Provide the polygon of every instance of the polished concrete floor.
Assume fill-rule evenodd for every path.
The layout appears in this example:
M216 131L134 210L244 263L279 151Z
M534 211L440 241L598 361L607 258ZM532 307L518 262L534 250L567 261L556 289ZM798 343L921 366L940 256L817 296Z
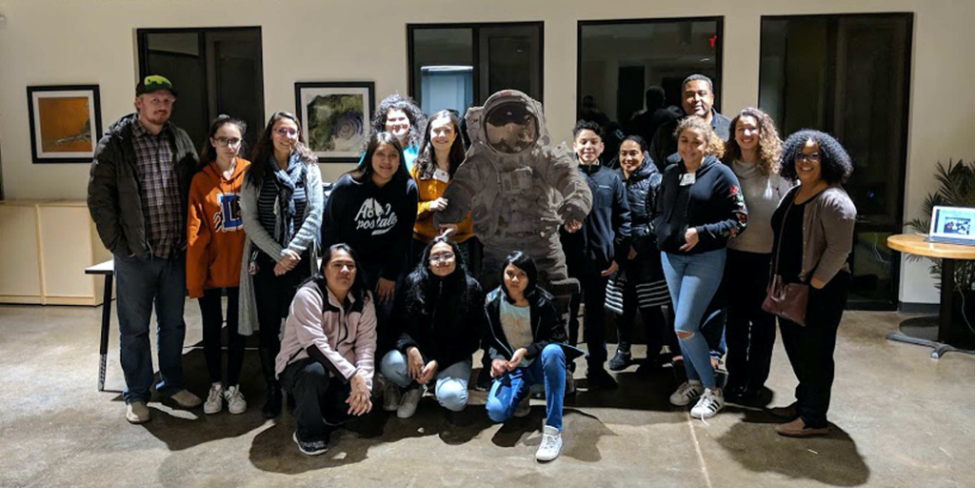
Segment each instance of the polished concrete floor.
M783 439L774 433L774 420L764 412L730 408L706 424L667 404L667 396L677 383L669 370L651 378L637 374L633 367L617 376L622 388L615 392L586 392L585 384L566 408L563 457L541 466L533 460L544 412L541 401L534 401L532 416L500 426L491 426L483 412L484 394L474 394L467 412L450 422L432 399L426 397L414 419L402 420L379 413L338 432L329 454L312 459L299 454L290 438L295 424L289 416L267 422L259 414L264 391L257 381L257 355L247 353L243 391L253 406L244 415L203 415L200 410L184 411L156 402L150 404L154 421L141 427L125 423L114 316L106 392L96 392L100 308L0 307L0 486L503 486L526 487L557 486L589 487L622 486L934 486L973 487L975 483L974 357L951 353L938 362L930 359L928 349L887 342L883 337L906 317L893 313L846 313L836 356L838 367L831 417L835 427L831 437L812 440ZM771 382L775 404L790 403L794 378L778 343ZM203 396L208 386L201 350L188 347L184 361L191 389ZM199 313L195 303L187 302L188 346L200 341Z

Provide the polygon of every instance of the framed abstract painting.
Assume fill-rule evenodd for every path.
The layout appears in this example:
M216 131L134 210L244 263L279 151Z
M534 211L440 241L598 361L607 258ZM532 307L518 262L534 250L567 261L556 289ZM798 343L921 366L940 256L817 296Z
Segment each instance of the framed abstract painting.
M32 159L34 163L91 163L98 140L102 134L99 88L97 85L77 85L73 86L27 86Z
M296 113L302 122L302 136L308 146L315 154L321 163L355 163L359 161L370 133L370 126L374 111L375 91L373 82L300 82L295 84Z

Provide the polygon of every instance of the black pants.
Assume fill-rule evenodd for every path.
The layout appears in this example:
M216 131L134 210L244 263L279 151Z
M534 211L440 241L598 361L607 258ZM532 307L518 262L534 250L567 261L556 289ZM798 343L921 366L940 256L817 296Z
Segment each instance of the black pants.
M795 394L799 414L806 426L814 428L827 428L827 414L829 407L835 368L833 356L836 344L838 330L848 295L851 279L849 273L841 272L821 290L811 288L807 315L807 326L801 326L790 321L779 319L784 345L798 382Z
M774 316L762 310L762 304L765 298L771 255L744 252L728 249L723 288L727 298L726 338L728 349L726 363L728 371L727 390L743 390L747 393L757 393L763 387L769 376L772 354L776 336L776 321Z
M222 312L222 302L221 291L226 289L227 299L228 365L226 386L238 386L245 348L245 338L238 333L238 319L239 287L224 289L205 289L203 297L197 299L201 310L204 352L209 375L212 383L222 382L222 346L221 333L224 320Z
M570 307L570 321L569 328L570 344L576 346L579 333L579 321L578 314L581 301L585 306L584 322L584 337L588 350L588 369L603 369L608 356L607 351L605 325L605 309L606 289L609 278L601 276L601 271L594 264L589 263L571 267L570 276L579 280L582 292L574 295L571 300Z
M275 262L263 253L259 253L257 274L252 278L259 324L259 352L266 383L274 384L274 361L280 349L280 336L283 318L287 316L289 308L299 286L311 273L305 257L294 269L281 276L277 276L273 273Z
M328 371L322 364L310 358L290 363L280 375L282 386L295 399L295 408L293 414L296 420L297 438L303 442L326 441L332 431L349 420L347 400L350 394L350 385L335 377L331 377Z

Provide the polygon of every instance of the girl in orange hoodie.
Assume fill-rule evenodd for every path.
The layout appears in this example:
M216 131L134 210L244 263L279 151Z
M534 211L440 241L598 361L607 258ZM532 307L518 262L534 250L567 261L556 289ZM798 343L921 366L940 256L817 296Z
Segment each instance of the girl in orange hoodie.
M201 311L205 359L212 383L204 408L205 414L214 414L222 410L225 399L232 414L242 414L247 408L246 402L239 389L239 379L245 347L244 337L238 333L238 305L240 272L245 235L239 202L244 173L250 163L240 157L246 125L241 121L222 114L211 125L209 136L201 151L201 164L190 186L187 227L188 237L186 269L187 286L190 297L198 299ZM227 390L222 382L221 330L223 325L222 308L222 289L228 298L227 319L229 341Z

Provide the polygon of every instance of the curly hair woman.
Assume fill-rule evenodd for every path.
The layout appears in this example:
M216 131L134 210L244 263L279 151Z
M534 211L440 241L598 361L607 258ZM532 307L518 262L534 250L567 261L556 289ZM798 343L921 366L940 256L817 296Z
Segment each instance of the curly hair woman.
M396 136L403 149L408 171L410 171L417 156L423 137L422 131L426 124L426 119L423 113L416 103L409 97L405 97L398 94L392 94L383 99L378 106L371 127L371 136L384 132L388 132Z
M681 162L666 169L654 215L654 229L658 245L662 252L662 264L675 312L675 330L683 356L687 380L669 399L674 406L686 406L698 400L692 411L693 416L703 418L714 416L724 407L723 394L717 383L711 362L709 346L700 326L705 313L720 285L725 264L727 241L737 235L747 226L747 211L738 181L732 171L718 160L723 148L722 143L705 120L691 115L680 122L675 133Z
M795 403L787 408L773 409L774 414L791 421L777 428L779 435L796 437L821 436L829 434L827 416L834 375L834 353L838 330L848 295L851 279L848 257L852 250L854 229L857 211L853 202L842 187L852 172L852 163L845 149L830 135L814 130L802 130L790 136L784 144L781 175L790 180L799 180L800 184L787 194L774 214L772 220L775 241L774 272L781 282L809 284L809 303L817 307L808 307L804 326L782 317L779 321L784 345L798 381Z
M739 403L755 401L768 378L776 331L775 317L761 309L765 296L773 243L773 231L769 220L781 200L791 188L790 182L779 175L781 143L773 121L767 114L756 108L748 108L741 111L731 122L724 161L733 171L740 183L750 215L750 226L741 234L729 241L723 284L727 306L726 337L728 349L727 358L728 378L724 392L726 400Z

